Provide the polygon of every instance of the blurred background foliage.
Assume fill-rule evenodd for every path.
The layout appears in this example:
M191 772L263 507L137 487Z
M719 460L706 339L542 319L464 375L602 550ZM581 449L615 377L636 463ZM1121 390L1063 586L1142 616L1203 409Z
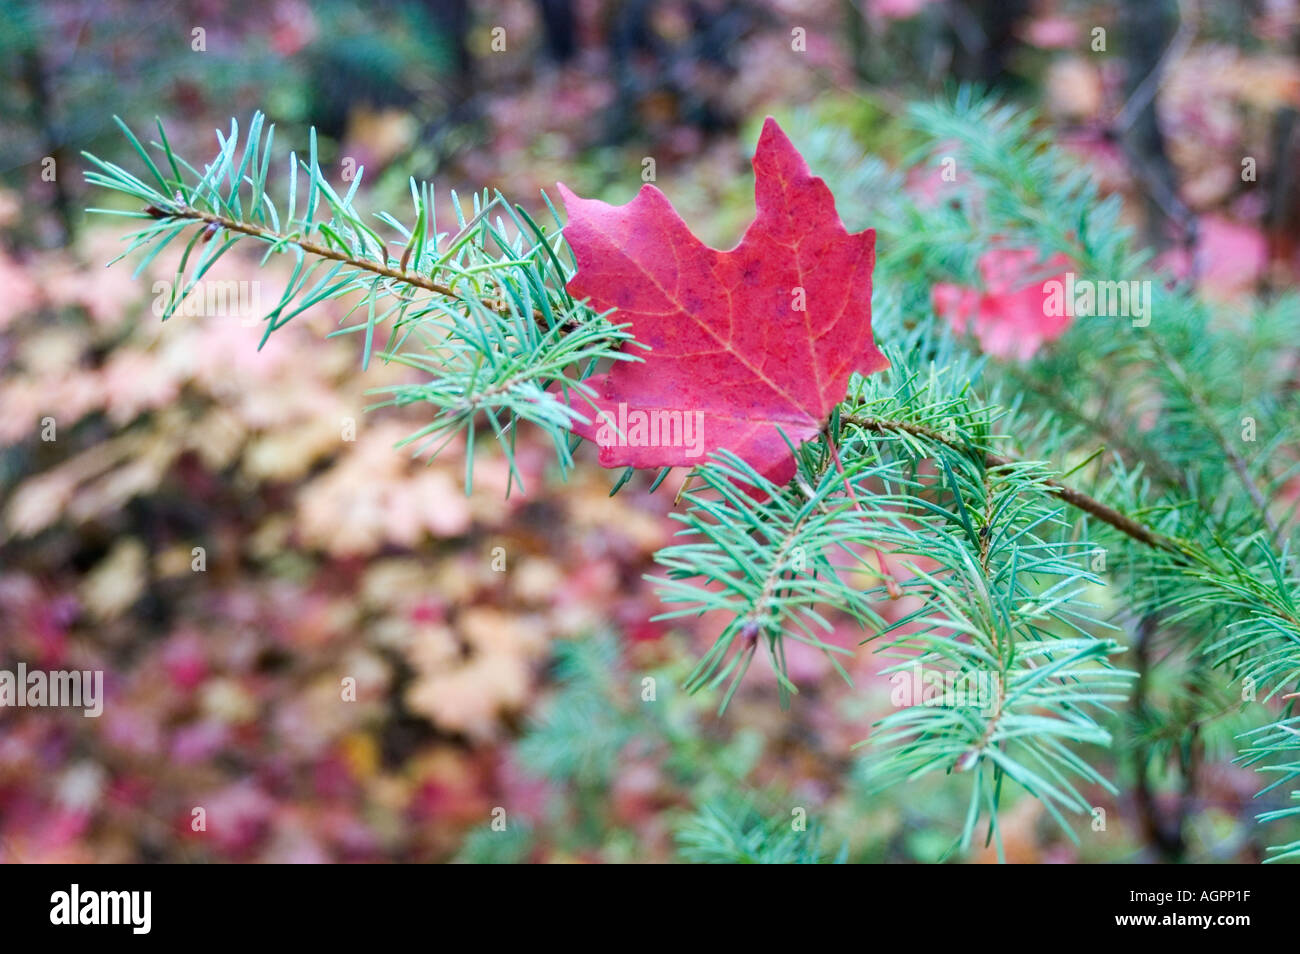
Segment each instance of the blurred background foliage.
M672 479L654 495L636 483L610 498L613 477L587 456L566 484L554 471L549 450L521 438L517 457L530 493L506 495L508 472L498 452L476 449L474 494L462 494L463 446L426 465L392 450L422 420L403 410L365 414L368 389L404 380L395 366L359 372L354 341L327 337L342 315L326 306L255 349L257 315L156 319L153 282L176 274L166 254L133 281L128 267L102 268L120 250L117 227L87 220L81 150L130 164L114 113L139 129L161 115L179 153L206 156L229 117L264 109L294 149L317 127L323 167L368 170L358 204L375 211L402 203L410 175L462 193L497 186L527 206L561 179L578 192L626 202L652 158L657 182L704 240L728 246L753 214L747 155L765 113L778 116L818 173L848 177L871 155L899 165L917 146L898 119L904 103L971 81L1035 107L1163 257L1219 301L1294 286L1300 233L1300 2L1001 0L626 0L149 2L2 2L0 21L0 665L105 669L109 704L99 720L68 712L0 710L0 861L938 861L948 858L965 809L936 779L878 792L853 748L891 708L883 660L859 650L848 689L821 657L793 646L790 665L803 692L782 712L773 679L755 670L725 713L679 686L722 621L649 622L661 608L642 576L671 535ZM1134 786L1123 746L1106 773L1121 780L1121 797L1091 792L1107 819L1070 842L1029 798L1008 808L1000 827L1010 861L1172 860L1148 822L1154 809L1179 817L1179 861L1256 861L1263 851L1251 800L1260 780L1225 752L1203 759L1194 805L1177 777ZM212 277L262 281L261 301L274 302L275 266L255 273L231 255ZM835 637L852 648L861 636L844 620ZM207 831L191 830L193 808L206 808ZM1243 181L1243 157L1255 159L1259 177ZM841 200L850 227L871 225ZM355 679L355 702L341 699L342 680Z

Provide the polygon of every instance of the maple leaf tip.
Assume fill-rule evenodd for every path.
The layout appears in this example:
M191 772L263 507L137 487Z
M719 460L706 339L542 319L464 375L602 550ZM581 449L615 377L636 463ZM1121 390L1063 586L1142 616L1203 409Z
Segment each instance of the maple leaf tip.
M760 134L756 151L762 152L765 148L781 145L792 149L793 145L788 136L774 117L770 115L765 118Z

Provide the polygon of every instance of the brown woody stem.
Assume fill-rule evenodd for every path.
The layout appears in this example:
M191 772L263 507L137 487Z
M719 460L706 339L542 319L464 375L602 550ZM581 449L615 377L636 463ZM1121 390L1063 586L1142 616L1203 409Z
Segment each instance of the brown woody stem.
M452 287L435 281L428 276L407 270L405 255L400 265L396 267L371 259L357 257L329 246L284 234L250 223L187 207L161 209L151 206L144 210L157 219L187 219L252 237L275 245L293 245L310 255L338 262L442 296L458 301L465 301ZM511 314L509 306L504 300L483 300L485 306L501 314ZM545 316L535 308L534 319L545 328Z
M1187 555L1184 547L1172 538L1163 535L1113 508L1078 490L1053 479L1044 481L1051 492L1066 502L1144 544L1183 557ZM944 436L941 432L923 425L850 415L843 415L842 420L876 433L906 433L961 450L965 448ZM986 468L999 468L1016 464L1016 460L992 453L985 453L984 460Z

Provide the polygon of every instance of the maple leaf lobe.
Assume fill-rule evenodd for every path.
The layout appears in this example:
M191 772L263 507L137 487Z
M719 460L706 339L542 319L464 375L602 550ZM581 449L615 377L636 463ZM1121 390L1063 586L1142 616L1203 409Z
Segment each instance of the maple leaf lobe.
M615 307L637 341L650 346L640 362L624 362L586 382L597 391L592 424L575 424L576 433L600 443L599 462L605 466L659 467L697 464L711 451L726 447L778 485L792 478L796 465L782 432L795 444L813 437L845 394L850 373L871 374L889 366L872 338L870 303L875 231L850 234L839 219L829 187L815 175L773 118L767 118L753 158L757 215L733 250L719 251L700 243L657 187L647 184L623 207L578 197L559 183L569 220L564 232L579 267L567 288L601 312ZM636 420L633 412L699 414L701 441L690 447L665 435L647 445L628 432L613 437L602 421Z

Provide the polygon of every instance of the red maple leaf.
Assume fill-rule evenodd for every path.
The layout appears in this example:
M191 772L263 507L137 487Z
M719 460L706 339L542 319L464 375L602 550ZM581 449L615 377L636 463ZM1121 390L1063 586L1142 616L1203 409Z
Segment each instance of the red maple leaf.
M564 231L579 267L567 288L602 311L613 308L638 342L649 347L641 362L620 362L607 374L587 379L596 392L591 424L574 426L576 432L599 443L602 466L656 467L698 464L713 449L729 449L774 483L784 484L794 475L795 463L782 431L794 445L813 437L845 394L851 372L869 374L889 367L872 338L870 305L875 231L849 234L838 217L829 188L816 176L771 117L765 122L753 161L757 215L735 249L720 252L699 242L660 191L648 183L623 207L580 198L559 184L570 220Z
M998 358L1025 361L1033 357L1044 343L1057 340L1067 329L1073 319L1064 311L1056 312L1048 306L1050 282L1064 283L1070 260L1059 252L1040 263L1040 254L1032 248L993 248L983 253L977 263L984 287L980 289L937 282L931 291L935 313L950 322L958 334L972 330L984 352Z

